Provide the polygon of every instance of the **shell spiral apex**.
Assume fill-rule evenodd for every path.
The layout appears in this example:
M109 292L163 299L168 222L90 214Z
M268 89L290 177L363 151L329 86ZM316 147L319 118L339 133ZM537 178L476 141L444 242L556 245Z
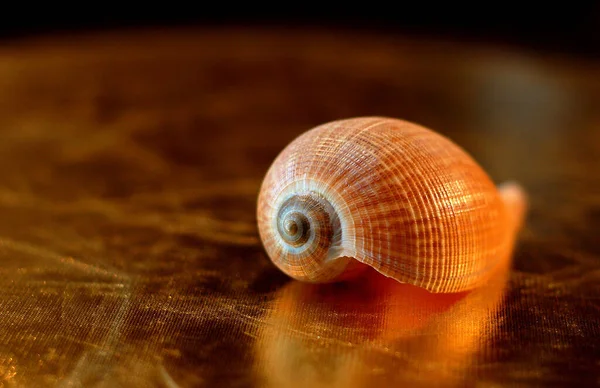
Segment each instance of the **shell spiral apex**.
M459 292L482 285L497 266L510 259L516 235L525 211L526 201L524 191L516 184L507 184L498 189L483 170L466 152L446 138L424 127L401 120L381 117L366 117L335 121L321 125L299 136L279 154L267 172L259 194L257 213L259 232L267 254L276 266L295 279L311 282L328 282L346 279L359 273L368 266L389 277L424 288L432 292Z

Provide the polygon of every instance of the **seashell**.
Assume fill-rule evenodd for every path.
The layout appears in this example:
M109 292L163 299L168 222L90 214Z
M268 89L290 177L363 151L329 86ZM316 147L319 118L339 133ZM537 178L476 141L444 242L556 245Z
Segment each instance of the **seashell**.
M321 283L349 279L369 266L385 276L435 292L458 292L471 289L484 283L495 269L510 257L526 205L525 194L519 185L511 183L498 189L483 170L465 151L445 137L424 127L405 121L382 117L365 117L335 121L321 125L299 136L279 154L266 174L258 197L257 216L259 231L266 252L275 265L291 277L302 281Z

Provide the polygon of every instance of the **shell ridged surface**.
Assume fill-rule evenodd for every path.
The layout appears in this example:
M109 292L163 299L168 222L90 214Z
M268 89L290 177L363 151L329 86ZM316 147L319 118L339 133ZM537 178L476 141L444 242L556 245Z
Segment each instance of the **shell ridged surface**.
M504 202L493 182L466 152L446 138L424 127L401 120L377 117L369 117L335 121L317 127L303 134L287 146L274 161L265 178L259 195L257 214L260 235L268 255L277 266L293 278L311 282L330 282L352 276L367 266L399 281L419 286L433 292L456 292L472 288L484 282L491 271L511 253L514 235Z

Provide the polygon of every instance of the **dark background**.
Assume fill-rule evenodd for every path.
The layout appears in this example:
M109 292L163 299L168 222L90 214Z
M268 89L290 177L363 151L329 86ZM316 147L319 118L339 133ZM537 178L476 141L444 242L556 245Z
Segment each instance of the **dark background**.
M118 28L122 29L217 26L271 26L297 28L315 28L363 30L411 36L512 45L543 52L552 52L585 57L600 57L600 2L556 2L555 6L546 1L537 6L525 3L487 2L477 5L439 5L432 2L395 2L393 6L369 2L361 2L356 5L342 4L335 7L321 4L285 3L279 8L273 6L243 5L223 2L197 3L195 9L179 7L170 3L156 7L146 4L132 8L123 4L119 7L106 5L96 6L87 4L85 9L74 6L44 10L32 5L30 10L18 12L7 9L0 13L0 38L12 40L34 35L92 32Z

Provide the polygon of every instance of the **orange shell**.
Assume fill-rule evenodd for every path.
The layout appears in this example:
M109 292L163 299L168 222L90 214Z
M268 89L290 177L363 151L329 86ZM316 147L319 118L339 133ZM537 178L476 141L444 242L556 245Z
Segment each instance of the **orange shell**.
M366 117L335 121L317 127L301 135L285 148L271 166L265 178L259 195L257 213L259 232L267 253L276 266L295 279L316 283L342 280L357 274L366 264L386 276L436 292L458 292L473 288L484 282L497 266L510 258L516 233L524 211L525 196L518 186L512 184L501 193L482 169L466 152L446 138L424 127L401 120L377 117Z

